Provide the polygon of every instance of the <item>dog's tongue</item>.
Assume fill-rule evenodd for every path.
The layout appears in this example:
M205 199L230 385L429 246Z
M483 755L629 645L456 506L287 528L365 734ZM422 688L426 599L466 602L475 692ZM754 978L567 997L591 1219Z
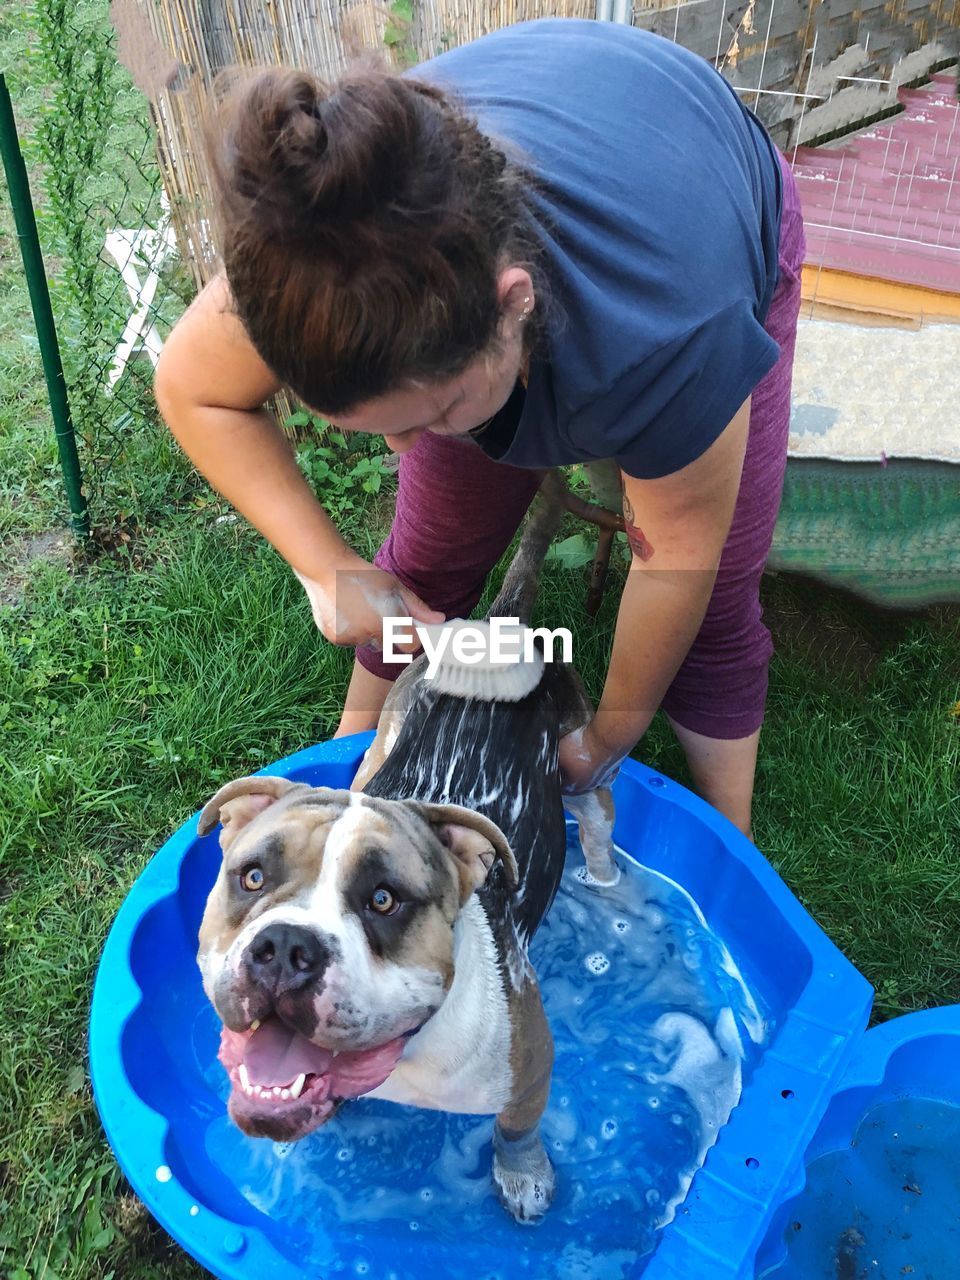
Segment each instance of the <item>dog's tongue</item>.
M275 1017L264 1022L252 1035L245 1047L244 1059L250 1083L265 1086L287 1086L301 1074L327 1074L334 1056L323 1048L314 1044L298 1032Z
M375 1088L387 1078L396 1065L404 1049L404 1039L399 1038L372 1049L342 1052L336 1055L315 1044L276 1017L262 1023L244 1045L243 1058L250 1083L268 1087L290 1085L300 1074L328 1076L331 1094L342 1098L358 1096Z

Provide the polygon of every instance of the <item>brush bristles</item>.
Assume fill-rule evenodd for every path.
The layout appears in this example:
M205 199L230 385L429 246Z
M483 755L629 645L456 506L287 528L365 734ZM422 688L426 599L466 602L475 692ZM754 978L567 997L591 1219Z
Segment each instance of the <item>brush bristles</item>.
M429 682L436 691L463 698L473 698L484 701L519 701L533 691L540 682L543 672L543 661L541 657L538 662L527 663L520 661L514 664L475 664L467 666L452 659L445 659L436 670Z
M459 620L453 624L423 627L420 632L427 632L425 648L436 647L440 642L440 634L446 630L453 633L444 651L431 660L424 678L436 691L465 699L512 702L522 700L537 687L543 675L544 661L541 653L535 652L528 658L494 661L491 652L493 644L489 622L466 623ZM471 652L471 661L457 655L453 637L468 629L485 637L487 651L475 657L475 647ZM523 653L523 638L527 628L517 627L518 644L511 638L511 650L518 649Z

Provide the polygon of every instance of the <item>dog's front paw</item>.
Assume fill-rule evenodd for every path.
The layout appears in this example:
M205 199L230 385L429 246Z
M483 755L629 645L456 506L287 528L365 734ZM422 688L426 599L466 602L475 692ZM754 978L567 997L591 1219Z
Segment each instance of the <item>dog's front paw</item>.
M537 1130L514 1140L506 1138L498 1128L495 1132L494 1143L493 1178L500 1201L510 1214L520 1223L533 1224L545 1214L553 1198L555 1190L555 1174Z

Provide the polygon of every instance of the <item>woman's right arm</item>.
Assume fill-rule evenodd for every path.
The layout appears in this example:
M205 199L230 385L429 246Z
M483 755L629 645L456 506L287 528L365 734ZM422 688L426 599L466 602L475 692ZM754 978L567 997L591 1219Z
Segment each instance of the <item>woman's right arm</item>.
M155 394L160 412L175 438L204 477L260 531L295 571L309 598L315 622L327 639L340 644L380 643L384 616L408 616L430 624L442 621L444 616L428 608L416 595L387 572L371 566L345 542L311 490L281 429L263 405L282 385L259 356L234 312L229 287L224 277L216 277L202 291L174 327L161 353L155 377ZM415 642L397 649L416 649Z
M205 478L260 531L297 573L321 583L339 568L365 563L349 548L311 490L281 429L263 406L281 385L259 356L234 312L228 285L223 277L217 277L204 288L175 326L165 344L156 371L155 394L162 417L181 446Z

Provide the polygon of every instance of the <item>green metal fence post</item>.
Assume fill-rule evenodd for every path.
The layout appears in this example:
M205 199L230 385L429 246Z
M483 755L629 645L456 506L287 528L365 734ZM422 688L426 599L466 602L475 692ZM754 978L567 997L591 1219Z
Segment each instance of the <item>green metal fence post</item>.
M78 537L86 539L90 534L89 512L82 485L82 476L55 326L26 170L19 144L11 101L4 75L0 72L0 145L40 347L47 388L74 531Z

